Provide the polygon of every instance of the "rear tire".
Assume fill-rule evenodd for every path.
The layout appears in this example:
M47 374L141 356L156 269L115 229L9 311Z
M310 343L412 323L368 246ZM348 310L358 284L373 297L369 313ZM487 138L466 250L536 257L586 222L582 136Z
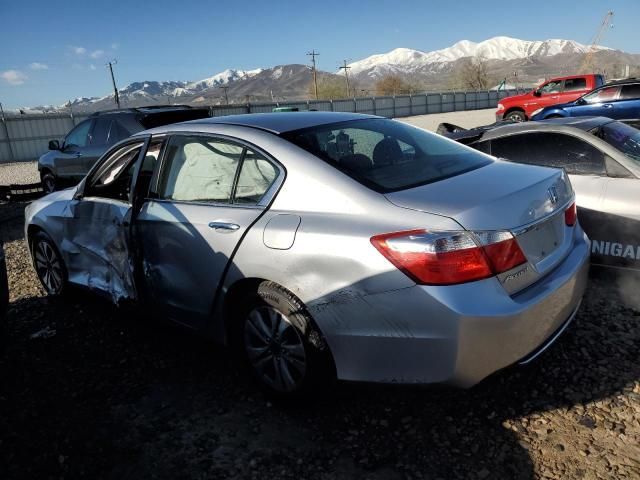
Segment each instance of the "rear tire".
M303 396L327 386L335 380L335 368L326 342L306 308L298 298L276 283L265 281L258 286L257 291L249 295L242 304L234 323L236 330L233 338L237 351L254 378L269 395L277 399L286 400Z
M53 173L46 171L41 177L41 181L43 189L46 194L52 193L56 191L58 187L58 181Z
M524 122L527 120L526 116L524 112L519 110L509 112L506 116L505 114L504 120L516 122L521 123L519 122Z
M62 257L51 238L43 231L39 231L33 237L31 241L31 249L34 266L38 277L48 295L53 296L61 296L67 289L68 273Z

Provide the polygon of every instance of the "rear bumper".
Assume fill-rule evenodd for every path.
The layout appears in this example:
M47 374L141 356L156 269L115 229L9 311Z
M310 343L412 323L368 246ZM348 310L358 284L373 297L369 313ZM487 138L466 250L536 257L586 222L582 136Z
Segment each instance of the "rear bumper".
M496 122L502 121L504 118L502 113L496 113L495 116Z
M522 360L532 360L555 340L576 313L586 288L589 266L588 239L578 227L573 251L559 265L542 280L513 296L509 296L496 278L471 283L445 287L419 286L357 298L334 304L317 305L311 309L327 340L335 361L338 377L345 380L390 383L445 383L468 388L494 372Z

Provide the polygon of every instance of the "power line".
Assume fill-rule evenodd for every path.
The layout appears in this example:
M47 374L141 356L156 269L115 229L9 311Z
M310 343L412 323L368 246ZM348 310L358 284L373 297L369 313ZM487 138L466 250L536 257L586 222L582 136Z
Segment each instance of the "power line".
M350 91L349 82L348 71L351 67L347 65L347 59L343 60L344 65L339 68L343 69L345 73L346 87L347 92L346 93L346 97L350 97Z
M312 60L312 68L314 85L315 99L318 100L318 94L317 75L316 62L315 57L320 55L314 50L312 50L312 51L306 54L306 55L311 56Z
M118 91L115 80L113 69L113 65L118 63L116 59L112 60L105 65L109 68L111 76L114 92L115 100L118 110L120 107L120 101Z

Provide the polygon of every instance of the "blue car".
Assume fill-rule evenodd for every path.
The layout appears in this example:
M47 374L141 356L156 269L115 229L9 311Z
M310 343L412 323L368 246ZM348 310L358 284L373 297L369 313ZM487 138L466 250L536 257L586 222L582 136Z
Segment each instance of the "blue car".
M552 118L586 116L601 116L619 120L627 120L640 119L640 79L630 79L622 81L609 83L596 89L572 102L544 107L533 112L530 120L542 120Z

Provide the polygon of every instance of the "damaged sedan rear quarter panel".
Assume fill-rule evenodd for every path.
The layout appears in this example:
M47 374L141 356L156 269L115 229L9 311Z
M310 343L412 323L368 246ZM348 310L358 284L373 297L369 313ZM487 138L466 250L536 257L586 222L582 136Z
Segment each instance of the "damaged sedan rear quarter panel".
M85 208L86 222L72 226L84 201L71 190L41 199L27 210L27 229L42 228L52 237L69 267L69 281L105 291L114 300L136 297L136 291L149 291L171 319L209 332L220 342L228 341L230 313L239 307L227 299L242 303L247 288L269 280L292 294L303 306L326 341L339 379L381 382L426 383L442 381L466 387L531 353L572 317L584 290L588 265L587 241L579 225L561 224L552 266L540 271L543 260L530 261L530 282L524 291L507 291L503 282L523 267L452 285L423 283L385 257L371 239L387 232L452 232L478 243L482 230L498 231L517 240L513 233L532 224L541 225L562 214L573 196L569 182L554 170L508 164L427 132L378 117L347 114L313 112L235 116L171 125L141 133L136 138L161 145L144 193L133 179L131 203L111 199ZM208 150L237 164L228 202L217 199L226 180L197 180L216 195L216 199L176 199L167 194L166 182L185 180L189 166L207 159ZM260 180L244 178L241 171L245 161L264 162L275 169L261 197L235 202L235 192L249 192ZM548 189L554 187L563 193L562 201L549 206ZM237 158L215 143L239 145L243 151ZM404 175L414 167L418 183L402 186ZM484 182L499 182L492 172L500 172L502 187L483 191ZM311 144L302 142L315 128L322 130ZM376 180L400 185L386 192ZM150 156L143 151L138 162L145 165ZM471 168L455 167L467 158ZM201 142L199 147L182 147L190 142Z

